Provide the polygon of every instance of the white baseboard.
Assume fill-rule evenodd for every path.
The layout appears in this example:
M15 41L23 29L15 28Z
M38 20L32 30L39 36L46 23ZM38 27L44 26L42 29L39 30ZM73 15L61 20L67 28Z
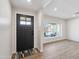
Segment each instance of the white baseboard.
M79 41L77 40L67 39L68 40L73 41L79 43Z
M39 49L38 48L39 52L43 52L43 49Z
M16 53L16 51L12 51L12 54Z

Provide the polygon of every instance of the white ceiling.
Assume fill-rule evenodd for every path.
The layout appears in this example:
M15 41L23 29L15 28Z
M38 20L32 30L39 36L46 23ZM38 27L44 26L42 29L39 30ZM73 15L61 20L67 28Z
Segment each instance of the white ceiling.
M11 0L12 5L17 8L29 9L34 10L35 10L35 11L40 9L41 7L41 3L40 5L41 1L42 0L31 0L31 2L27 2L27 0Z
M68 18L77 17L78 15L77 13L77 15L74 13L79 12L79 0L33 0L29 3L28 4L27 0L11 0L13 6L17 8L22 8L26 9L24 8L34 10L36 11L40 9L42 9L44 13L44 14L57 17L64 18ZM53 10L56 9L58 10Z

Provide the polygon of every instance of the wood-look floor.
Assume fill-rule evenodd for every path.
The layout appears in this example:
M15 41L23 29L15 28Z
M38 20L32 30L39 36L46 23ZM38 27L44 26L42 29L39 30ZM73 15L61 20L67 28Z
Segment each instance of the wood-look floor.
M42 53L35 54L35 55L23 58L21 59L79 59L79 43L67 40L63 40L65 41L61 41L49 44L44 45L44 52Z

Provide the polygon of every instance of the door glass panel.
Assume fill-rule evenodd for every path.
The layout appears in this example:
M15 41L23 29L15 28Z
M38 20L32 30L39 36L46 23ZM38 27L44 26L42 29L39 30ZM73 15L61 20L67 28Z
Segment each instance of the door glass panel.
M25 17L22 17L21 15L20 20L21 21L23 21L24 20L25 22Z
M21 16L20 19L20 25L31 25L31 18L27 17L26 17Z
M26 18L27 23L28 22L31 22L31 18Z
M26 22L26 25L31 25L31 22Z
M24 21L20 21L20 25L25 25L27 23Z

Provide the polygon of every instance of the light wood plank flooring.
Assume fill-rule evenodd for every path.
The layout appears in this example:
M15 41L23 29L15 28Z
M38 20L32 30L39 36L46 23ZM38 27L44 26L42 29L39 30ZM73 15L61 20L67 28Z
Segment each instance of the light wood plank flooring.
M21 59L79 59L79 43L72 41L68 40L64 40L62 41L57 42L44 45L44 52L43 53L39 53L32 56L29 56Z

